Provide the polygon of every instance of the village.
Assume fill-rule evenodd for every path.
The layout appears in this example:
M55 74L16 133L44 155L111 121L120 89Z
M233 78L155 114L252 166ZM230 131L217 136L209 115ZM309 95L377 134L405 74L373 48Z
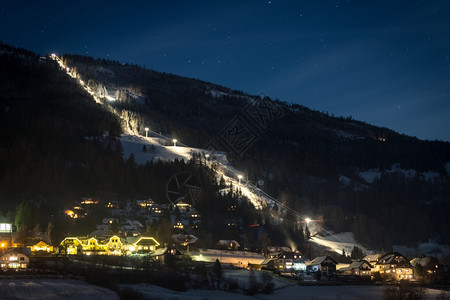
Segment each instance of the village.
M215 249L207 249L196 247L197 237L192 233L202 225L200 214L189 204L180 199L176 204L158 205L151 199L137 200L124 206L110 201L103 203L91 198L84 198L80 201L64 211L65 217L72 220L83 218L96 206L104 206L110 213L110 217L101 219L95 230L82 236L67 236L57 243L51 243L45 233L30 234L25 238L13 230L14 225L2 216L0 220L1 250L1 274L25 274L41 265L42 260L71 260L82 261L90 258L113 257L132 258L134 262L127 267L151 268L156 265L160 268L180 264L196 266L203 264L210 267L218 263L224 268L261 270L288 280L293 280L299 284L334 284L338 282L362 282L366 283L377 282L394 282L407 281L431 284L446 276L447 269L436 258L424 256L416 257L408 257L398 252L375 253L352 258L348 257L342 262L337 255L322 255L315 257L307 257L297 249L281 246L270 245L265 253L248 251L235 240L218 240ZM163 243L154 238L146 225L164 215L169 216L174 230L169 242ZM116 267L114 261L110 261L110 267ZM123 261L117 265L124 267Z

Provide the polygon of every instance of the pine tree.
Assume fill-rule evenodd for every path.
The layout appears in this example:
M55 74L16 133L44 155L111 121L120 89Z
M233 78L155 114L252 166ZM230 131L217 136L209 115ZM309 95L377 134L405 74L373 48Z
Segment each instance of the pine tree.
M222 277L222 270L220 261L217 259L216 259L213 270L216 283L217 283L217 287L220 287L220 281Z
M310 230L309 229L307 223L305 226L305 239L308 240L311 238Z

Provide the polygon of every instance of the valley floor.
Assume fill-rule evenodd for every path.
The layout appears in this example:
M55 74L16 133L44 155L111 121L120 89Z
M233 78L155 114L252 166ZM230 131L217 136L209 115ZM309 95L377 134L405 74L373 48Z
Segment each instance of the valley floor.
M74 280L50 279L0 279L0 299L8 300L11 299L28 299L32 300L37 299L44 299L48 300L65 299L89 300L93 299L98 300L112 300L119 299L116 293L108 289L86 283L86 282Z
M148 284L121 284L119 288L134 290L147 299L175 300L214 299L244 299L253 299L270 300L281 299L285 300L296 299L312 299L316 300L339 299L383 299L385 289L389 286L375 285L354 285L332 286L300 286L294 285L276 276L273 280L275 287L273 294L258 294L251 296L247 296L241 293L234 293L221 290L197 290L191 289L184 292L179 292ZM81 281L56 279L0 279L0 299L9 299L96 299L100 300L107 299L119 299L118 295L113 291ZM246 286L248 279L248 271L229 270L223 275L236 281L240 287ZM424 299L431 300L450 299L450 293L435 289L426 289Z
M181 300L208 299L231 299L235 300L256 299L273 300L277 299L290 300L304 299L307 300L312 299L316 300L357 299L364 299L368 300L373 299L383 299L385 286L299 286L291 285L275 290L273 294L259 294L252 296L248 296L241 294L236 294L218 290L189 290L185 292L177 292L159 287L145 284L127 286L143 294L150 299L173 300L177 299ZM450 297L450 292L446 292L444 297L443 292L435 289L427 289L426 294L424 299L430 300L447 299Z

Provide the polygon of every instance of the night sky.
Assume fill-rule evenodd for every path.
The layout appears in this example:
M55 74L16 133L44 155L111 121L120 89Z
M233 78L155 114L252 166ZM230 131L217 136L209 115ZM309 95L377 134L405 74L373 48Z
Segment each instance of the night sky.
M273 98L304 105L310 108L339 116L347 116L425 139L438 139L450 141L450 1L271 1L118 1L67 1L71 3L46 1L3 1L0 5L0 41L44 54L49 52L80 54L134 63L156 70L201 79L253 94L264 93Z

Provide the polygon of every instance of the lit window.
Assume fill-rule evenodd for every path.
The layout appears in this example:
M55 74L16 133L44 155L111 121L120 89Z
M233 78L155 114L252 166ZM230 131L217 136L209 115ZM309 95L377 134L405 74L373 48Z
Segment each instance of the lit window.
M11 230L11 224L5 223L1 223L0 226L0 231L3 232L10 232Z

